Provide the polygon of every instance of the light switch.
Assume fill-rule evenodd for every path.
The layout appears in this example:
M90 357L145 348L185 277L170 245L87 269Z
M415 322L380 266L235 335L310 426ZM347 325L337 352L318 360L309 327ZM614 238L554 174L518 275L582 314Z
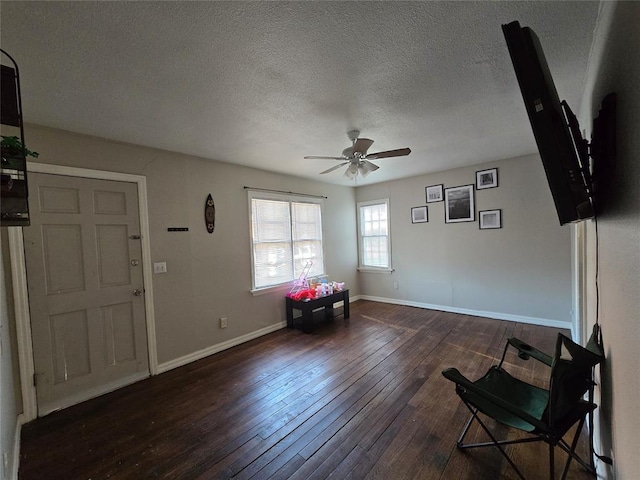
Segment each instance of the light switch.
M167 267L166 262L157 262L155 263L154 264L154 273L156 274L167 273Z

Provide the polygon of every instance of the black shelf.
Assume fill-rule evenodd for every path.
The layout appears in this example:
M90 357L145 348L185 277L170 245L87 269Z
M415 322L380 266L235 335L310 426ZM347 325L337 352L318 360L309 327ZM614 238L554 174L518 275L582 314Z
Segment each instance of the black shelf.
M26 226L30 225L28 198L28 187L25 149L2 147L1 152L0 175L0 226ZM9 127L17 127L20 135L16 135L23 146L25 145L18 66L11 56L5 51L0 49L1 54L12 62L13 67L3 64L0 69L1 77L1 100L0 123Z

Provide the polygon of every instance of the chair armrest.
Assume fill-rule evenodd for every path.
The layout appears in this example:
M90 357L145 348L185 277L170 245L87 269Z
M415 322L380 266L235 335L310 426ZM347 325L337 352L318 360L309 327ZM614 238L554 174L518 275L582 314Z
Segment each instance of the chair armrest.
M514 337L508 338L508 343L519 351L518 356L523 359L528 359L528 357L531 357L547 365L547 366L551 366L553 360L551 356L531 346L519 339Z
M539 420L511 403L506 401L502 398L495 395L471 382L455 368L448 368L442 371L442 375L456 384L457 390L468 391L480 396L537 428L542 431L549 431L549 427Z

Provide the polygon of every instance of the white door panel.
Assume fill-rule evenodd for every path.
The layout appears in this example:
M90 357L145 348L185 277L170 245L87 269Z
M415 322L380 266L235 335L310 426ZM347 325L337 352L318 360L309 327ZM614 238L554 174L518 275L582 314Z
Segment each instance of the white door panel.
M95 395L130 382L132 377L148 374L149 368L144 303L144 296L134 294L144 292L138 211L137 186L132 183L30 173L30 198L31 226L24 228L25 249L31 316L38 407L41 414Z

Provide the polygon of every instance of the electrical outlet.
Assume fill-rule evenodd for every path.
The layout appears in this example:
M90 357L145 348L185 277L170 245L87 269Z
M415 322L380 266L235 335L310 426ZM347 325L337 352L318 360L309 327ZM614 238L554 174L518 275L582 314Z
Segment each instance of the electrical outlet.
M166 262L157 262L155 263L154 264L154 274L158 274L167 273L167 266Z
M227 317L222 317L219 319L220 323L220 328L227 328Z
M393 287L396 291L397 290L399 289L399 285L397 281L395 283L394 281Z

